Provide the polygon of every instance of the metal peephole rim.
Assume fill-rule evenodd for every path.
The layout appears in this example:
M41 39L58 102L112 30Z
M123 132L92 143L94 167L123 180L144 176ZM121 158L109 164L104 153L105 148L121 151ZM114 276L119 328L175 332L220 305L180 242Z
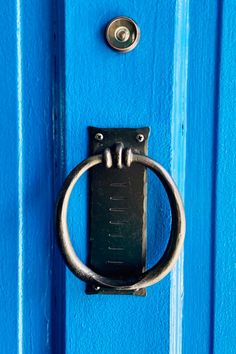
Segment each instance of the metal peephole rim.
M152 170L162 183L167 194L170 205L172 218L170 237L165 252L159 261L151 268L139 275L132 276L125 279L119 279L111 278L98 274L85 265L76 254L71 242L67 222L67 216L69 200L73 189L78 180L86 171L99 164L103 164L109 169L114 163L110 149L106 148L103 154L98 154L90 157L82 162L73 169L67 178L60 193L58 202L56 219L57 223L59 244L66 263L72 272L79 278L88 283L98 286L104 286L121 290L129 290L140 289L155 284L165 277L172 269L177 261L183 245L185 236L185 213L181 197L177 188L173 180L166 170L158 163L147 156L133 153L130 148L123 151L122 143L118 143L116 149L117 155L115 161L117 168L123 168L123 162L126 167L130 167L132 163L136 164L140 164Z
M111 48L119 52L127 53L131 51L138 45L140 38L140 30L138 26L135 21L128 17L122 16L117 17L110 21L106 29L106 37L107 41Z

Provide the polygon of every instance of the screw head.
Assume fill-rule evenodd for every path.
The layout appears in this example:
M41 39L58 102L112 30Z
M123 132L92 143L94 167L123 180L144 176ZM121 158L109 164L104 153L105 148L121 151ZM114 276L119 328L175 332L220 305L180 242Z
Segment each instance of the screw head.
M137 134L136 139L137 141L141 143L142 142L146 139L145 138L143 134Z
M97 133L95 136L95 140L100 141L104 140L102 139L104 138L102 133Z

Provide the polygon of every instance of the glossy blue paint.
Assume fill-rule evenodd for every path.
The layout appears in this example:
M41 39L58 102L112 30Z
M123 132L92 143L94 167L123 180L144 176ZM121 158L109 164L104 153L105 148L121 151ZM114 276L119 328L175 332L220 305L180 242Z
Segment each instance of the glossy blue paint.
M236 347L235 322L236 304L235 294L236 278L236 268L235 264L236 254L236 210L235 206L236 184L235 180L236 152L236 107L235 103L236 91L235 79L236 75L236 20L235 16L236 10L236 2L232 1L224 1L221 11L221 43L219 53L220 57L218 95L217 110L218 116L217 133L215 137L215 174L216 178L214 186L215 204L215 216L214 221L215 243L214 274L214 308L212 345L215 353L235 353Z
M52 188L53 161L52 156L52 119L51 115L52 103L51 95L52 77L52 39L51 6L48 1L38 1L30 2L17 0L9 2L0 1L1 12L1 53L0 57L1 67L1 139L1 205L1 238L0 243L1 265L0 270L1 278L0 314L1 320L0 337L1 353L46 353L51 350L51 263L53 199Z
M174 179L177 184L183 199L185 198L185 181L186 159L186 146L187 124L187 90L188 68L189 42L189 1L176 1L174 51L174 69L173 92L172 115L171 138L171 172ZM183 305L184 283L184 250L171 274L170 301L170 328L169 333L170 349L170 353L182 353L182 319Z
M187 235L185 244L184 291L183 334L183 349L184 353L194 352L205 353L212 352L211 339L212 327L211 323L212 313L212 267L214 256L214 235L212 231L213 221L213 193L214 169L213 154L215 148L213 144L216 118L215 106L216 88L218 57L219 34L218 11L217 2L213 1L206 3L202 2L198 3L194 2L190 4L189 64L188 73L188 121L185 200L187 224Z
M235 256L235 155L236 142L235 137L235 77L236 73L235 50L236 23L235 18L235 1L210 1L206 2L190 2L190 33L188 83L188 125L187 142L186 185L185 194L188 229L185 247L184 293L183 330L183 353L235 353L236 344L235 327L235 321L236 303L234 294L236 289L234 260Z
M236 345L234 332L236 305L234 294L236 289L235 274L235 200L236 190L234 173L236 144L235 131L235 60L236 26L234 1L149 0L129 1L106 0L94 1L56 0L52 3L45 0L37 1L16 0L10 2L0 1L0 24L1 35L0 54L1 127L0 180L1 185L0 216L1 233L0 244L0 345L3 353L155 353L234 353ZM89 125L106 127L139 126L149 125L151 129L149 155L161 162L172 174L185 198L187 217L187 234L184 253L171 276L149 289L146 298L126 296L87 296L84 292L85 285L75 278L64 266L56 245L53 227L55 196L64 178L72 168L88 154L87 129ZM150 173L148 183L148 264L152 265L166 245L170 221L168 206L161 188ZM126 15L134 18L141 27L141 44L132 52L123 55L112 51L104 42L104 25L116 15ZM85 177L79 184L70 205L70 228L75 247L82 259L86 260L86 182Z
M67 173L80 161L87 156L87 129L88 125L113 127L150 125L151 129L149 155L157 159L167 168L171 169L172 128L182 134L182 128L173 128L176 123L182 127L179 111L179 119L175 121L176 104L174 110L172 103L174 99L173 92L176 88L176 80L182 77L178 70L178 54L174 55L174 39L183 24L177 20L180 3L160 1L152 1L148 3L141 1L133 3L126 1L121 3L116 1L84 2L65 1L65 147L65 168ZM147 298L111 296L85 296L84 291L84 284L78 281L70 272L66 270L66 302L65 306L66 320L66 328L65 351L69 353L81 352L86 353L90 352L125 353L131 351L142 353L159 351L167 354L170 347L170 277L149 289ZM163 250L168 235L169 223L169 215L163 193L155 191L156 184L150 174L149 181L149 211L148 215L149 223L148 233L149 243L149 266L160 253L156 251L158 247ZM112 51L104 42L104 27L109 20L120 14L134 17L141 29L141 38L139 46L132 52L125 55ZM78 254L85 259L86 229L85 186L82 182L71 204L71 218L70 229ZM78 198L83 199L78 211ZM174 296L182 297L178 289ZM172 308L177 317L178 310ZM189 11L186 5L183 11ZM181 341L178 332L176 338ZM182 176L184 180L184 170Z

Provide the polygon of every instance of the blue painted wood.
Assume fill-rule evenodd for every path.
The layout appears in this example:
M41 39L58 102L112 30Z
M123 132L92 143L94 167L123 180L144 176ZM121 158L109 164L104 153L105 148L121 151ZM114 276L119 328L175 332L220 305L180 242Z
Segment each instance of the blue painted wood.
M215 255L213 267L214 272L213 285L214 315L212 321L213 330L212 343L214 354L227 353L231 354L235 353L236 347L235 322L236 304L235 296L236 288L236 268L235 264L236 256L236 197L235 167L236 165L236 107L235 103L236 91L235 79L236 75L236 20L235 16L236 10L236 2L232 1L224 1L221 8L220 27L219 60L218 92L217 103L218 113L214 145L215 158L214 205L214 228L215 242L214 247Z
M235 327L235 320L236 304L234 295L236 290L235 273L235 162L235 64L235 37L236 29L234 1L190 2L190 32L188 86L188 126L187 141L186 186L185 194L188 229L185 247L185 251L183 331L183 353L235 353L236 344Z
M65 169L67 173L88 154L87 128L89 125L111 127L127 127L149 125L152 129L148 154L160 161L167 169L171 169L171 159L177 158L178 152L172 158L172 132L177 131L183 146L179 153L184 153L185 134L183 135L181 111L186 111L179 106L178 95L184 102L186 93L179 92L178 80L182 78L186 82L186 61L180 74L178 61L182 51L186 53L188 3L182 5L180 1L176 2L154 1L147 3L143 1L132 3L125 1L121 2L104 0L99 2L78 2L65 1L65 100L63 106L65 106ZM78 280L66 269L65 337L65 349L66 353L89 352L125 353L130 352L145 353L158 351L166 354L170 349L170 328L176 322L180 322L177 328L181 328L181 313L171 305L174 313L170 316L170 277L148 290L148 297L144 299L132 297L108 296L85 296L84 291L84 284ZM149 249L148 261L149 267L163 250L168 237L169 223L169 214L163 191L155 192L157 184L150 174L149 179L148 245ZM111 50L104 41L104 27L109 20L120 14L133 17L141 27L141 44L131 53L122 55ZM80 256L85 260L86 252L86 181L84 180L78 187L70 206L70 230L75 248ZM175 276L172 297L179 298L175 303L179 305L181 301L181 293L179 285L181 277ZM181 37L181 32L185 37L179 49L174 49L174 39ZM175 340L181 342L179 330L175 330ZM180 8L184 9L185 14L178 22ZM178 173L184 180L184 171ZM174 113L178 114L177 120ZM182 161L181 168L185 165ZM173 348L178 345L172 344Z
M0 180L1 189L0 210L1 237L0 242L0 345L3 353L160 353L235 353L235 248L235 148L235 51L236 35L235 4L233 0L225 1L192 2L188 0L128 1L107 0L78 2L73 0L37 1L16 0L12 2L0 2L0 27L1 33L0 56L1 127ZM161 162L172 174L185 198L187 217L187 235L184 253L171 276L149 289L147 298L119 296L87 296L84 292L85 286L65 268L56 246L53 225L55 196L66 174L88 154L87 125L110 127L150 125L151 129L149 155ZM152 265L165 247L170 221L168 206L160 186L150 173L148 185L148 265ZM116 15L127 15L134 18L141 27L141 42L132 53L120 54L113 51L104 43L104 25ZM82 259L86 260L86 177L79 184L70 205L70 229L75 247Z
M18 348L18 340L11 340L18 337L18 276L17 272L18 266L18 234L19 230L18 213L18 139L19 135L18 130L18 120L12 121L11 130L8 126L10 120L17 115L18 110L17 99L18 94L16 85L17 71L16 63L17 59L16 38L16 23L15 4L10 5L5 3L1 5L0 19L1 39L1 51L0 62L1 68L0 73L1 77L0 84L0 90L2 97L0 101L1 109L0 131L1 137L1 148L0 152L1 168L5 172L0 174L1 193L0 206L1 210L0 217L1 233L0 244L1 258L0 277L1 281L0 292L0 310L1 322L0 338L2 351L16 353ZM6 58L9 58L7 64L6 66ZM14 86L11 84L14 78ZM8 18L8 23L5 19Z
M214 257L214 237L212 233L213 219L212 198L215 191L212 189L213 183L213 144L215 125L215 97L217 68L216 57L218 49L218 4L214 1L206 2L190 2L189 64L188 73L188 120L187 143L186 178L185 201L187 224L187 232L185 245L184 274L184 299L183 322L183 352L212 353L211 341L212 293L211 283L212 275L212 264Z
M1 229L0 250L1 258L0 277L1 281L0 294L0 314L1 320L0 337L1 353L47 353L51 351L51 265L53 198L52 190L53 172L52 145L52 118L51 114L52 106L51 92L52 80L52 8L48 1L38 1L30 2L23 0L17 0L8 2L1 1L0 7L1 49L0 61L1 71L1 127L0 131L1 151L0 159L1 173L0 178L1 188L0 221Z
M189 42L189 0L176 2L175 26L174 49L173 97L172 108L171 145L171 172L174 179L177 184L183 199L185 198L185 181L186 159L187 116L187 93ZM182 325L183 305L184 283L184 250L171 274L170 295L170 326L169 335L170 347L169 349L170 353L182 353Z

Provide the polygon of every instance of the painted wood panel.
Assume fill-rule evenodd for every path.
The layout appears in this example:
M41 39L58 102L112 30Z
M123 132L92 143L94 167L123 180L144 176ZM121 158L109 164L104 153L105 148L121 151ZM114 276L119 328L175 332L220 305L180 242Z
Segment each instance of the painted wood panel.
M214 225L215 237L214 282L214 296L213 339L213 349L215 353L235 353L236 347L235 321L236 307L236 262L236 209L235 205L236 201L236 184L235 180L236 162L236 106L235 102L236 94L236 5L235 1L224 1L221 10L220 23L219 60L220 66L219 71L218 100L217 105L218 111L217 130L214 143L215 145L215 179L214 190L215 214Z
M0 349L2 353L47 353L51 351L51 284L52 276L51 267L52 261L51 254L53 235L52 231L53 213L53 194L52 121L52 100L51 96L52 76L52 13L51 4L47 1L38 1L30 2L21 0L7 2L1 1L0 5L1 51L0 57L1 73L1 118L0 122L1 146L1 168L0 181L2 190L0 207L1 229L0 249L1 259L0 276L1 280L0 311L1 322L0 335Z
M0 158L1 174L0 223L1 227L0 250L1 259L0 274L0 345L3 353L141 353L235 353L235 245L235 127L235 48L236 38L235 5L233 0L226 1L154 0L148 1L77 1L73 0L37 1L16 0L11 2L0 2L0 26L1 34L0 51L1 81ZM87 125L113 127L150 125L151 129L149 155L161 162L172 174L184 196L187 215L187 234L184 253L171 276L149 289L147 298L116 296L87 296L84 292L85 286L66 269L57 248L54 226L55 197L64 178L71 169L88 154ZM170 223L169 211L163 191L150 173L148 201L148 264L151 265L165 247ZM112 18L121 14L133 17L141 27L141 42L132 53L120 54L113 51L104 42L104 26ZM70 206L70 228L75 246L82 259L86 260L86 195L87 181L85 177L78 186Z
M219 10L217 2L213 1L206 3L202 1L201 3L191 2L190 8L189 58L188 77L188 121L186 167L186 181L185 200L187 223L187 235L185 244L184 289L183 336L183 353L197 352L204 353L212 352L212 286L214 252L213 217L214 210L213 205L213 196L215 192L213 188L214 178L213 144L215 131L216 113L217 77L218 69L216 59L218 55L219 23Z
M65 108L64 125L61 129L63 138L65 168L65 175L80 161L86 157L88 153L87 126L91 125L107 127L128 127L149 125L151 129L149 155L160 161L167 169L171 170L184 191L186 102L187 59L188 51L188 2L172 1L168 3L164 1L138 2L118 1L82 2L66 1L61 3L60 19L64 16L65 37L58 46L66 49L58 57L65 66L65 75L62 79L65 93L63 104ZM65 331L65 351L69 353L84 352L125 353L132 351L139 353L154 353L158 349L162 353L181 351L181 342L182 262L174 274L159 284L149 289L147 298L112 296L85 296L84 291L84 284L79 281L67 270L65 276L65 314L66 318ZM149 208L148 217L149 223L148 232L149 244L148 265L152 264L164 248L168 237L169 223L169 213L164 194L160 188L156 191L157 184L150 173L149 180ZM139 46L131 53L124 55L112 51L106 44L104 38L104 27L109 20L121 13L134 18L141 27L141 40ZM71 204L70 229L75 247L79 255L85 260L86 250L86 179L80 183Z
M190 2L189 68L188 73L188 122L185 196L188 228L185 247L184 289L183 334L183 353L235 353L236 344L235 327L235 321L236 303L234 294L236 285L235 278L235 217L235 130L236 126L235 101L235 36L236 30L234 1L211 1L207 2Z

